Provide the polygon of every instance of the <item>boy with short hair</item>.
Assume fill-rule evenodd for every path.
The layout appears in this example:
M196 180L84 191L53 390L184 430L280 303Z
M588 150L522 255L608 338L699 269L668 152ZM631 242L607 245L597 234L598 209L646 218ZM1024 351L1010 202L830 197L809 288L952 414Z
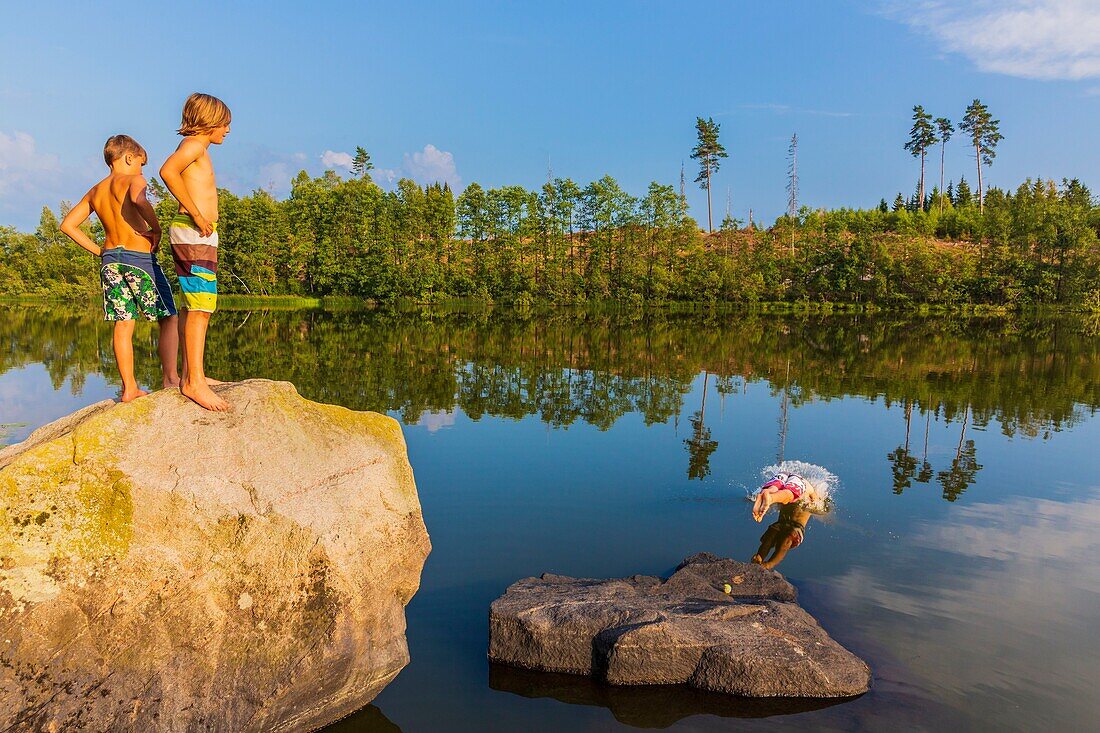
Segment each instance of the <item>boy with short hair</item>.
M102 259L100 268L106 320L114 322L113 345L117 366L123 383L122 402L129 402L148 393L138 387L134 375L132 338L136 319L158 320L160 328L158 352L161 360L163 387L171 387L179 385L176 364L178 351L177 314L170 287L156 260L161 234L161 228L154 210L148 201L142 167L147 161L147 154L140 144L127 135L115 135L108 139L104 148L104 159L111 171L108 176L93 186L63 219L61 230L83 248ZM105 241L102 249L80 227L93 212L97 215L104 229Z
M180 283L181 303L179 325L184 351L180 391L205 409L220 411L228 410L229 404L210 388L219 382L206 378L204 368L205 339L210 317L216 308L218 235L217 231L218 203L214 171L208 149L211 144L220 145L230 130L231 112L222 101L210 95L195 93L186 100L178 133L185 138L160 169L162 180L180 204L179 214L170 222L169 235L175 268Z

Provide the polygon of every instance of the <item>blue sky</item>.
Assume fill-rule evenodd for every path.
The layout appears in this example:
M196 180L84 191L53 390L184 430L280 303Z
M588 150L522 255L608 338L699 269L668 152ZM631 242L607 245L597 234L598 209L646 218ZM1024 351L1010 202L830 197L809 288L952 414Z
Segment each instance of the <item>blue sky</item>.
M214 154L220 183L241 194L262 186L285 196L293 173L339 167L357 144L370 150L383 185L396 175L465 184L538 186L546 180L548 159L555 175L585 182L609 173L636 196L653 180L676 185L682 160L688 165L689 202L697 219L706 221L705 193L696 186L690 157L696 116L714 116L729 154L714 182L717 220L730 191L734 216L770 221L785 209L786 150L791 133L799 134L801 201L816 207L869 206L915 187L919 164L903 149L914 103L958 122L968 101L979 96L1002 122L1003 141L987 182L1012 187L1028 176L1078 177L1100 188L1100 149L1093 140L1100 111L1100 1L1086 0L803 0L784 2L493 2L51 3L8 4L0 30L0 223L32 230L42 205L79 197L105 170L99 153L107 136L125 131L147 146L155 170L175 145L181 102L195 89L221 96L234 110L232 134ZM975 180L973 159L958 136L947 147L948 178Z

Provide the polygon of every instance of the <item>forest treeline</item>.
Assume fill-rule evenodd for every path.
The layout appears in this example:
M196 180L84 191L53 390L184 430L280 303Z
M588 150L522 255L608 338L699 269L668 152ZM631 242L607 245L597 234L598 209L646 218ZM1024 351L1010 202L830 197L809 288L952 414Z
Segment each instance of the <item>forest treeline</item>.
M346 296L383 303L406 298L426 303L454 297L513 303L615 301L636 305L675 302L795 302L872 303L886 307L925 304L1060 305L1100 309L1100 210L1088 189L1077 180L1027 180L1013 191L988 188L982 206L965 181L871 209L816 210L805 207L765 228L726 217L719 231L704 234L688 214L681 191L653 182L641 196L630 195L609 175L583 186L560 177L533 191L516 185L487 189L473 182L457 197L448 186L403 180L385 191L368 174L344 180L331 171L316 179L300 172L287 199L279 200L262 190L243 197L220 191L220 291L255 295ZM0 226L0 295L99 296L96 262L59 232L58 219L58 213L46 208L33 235ZM176 204L157 181L151 181L151 193L165 225ZM170 263L166 245L160 257Z

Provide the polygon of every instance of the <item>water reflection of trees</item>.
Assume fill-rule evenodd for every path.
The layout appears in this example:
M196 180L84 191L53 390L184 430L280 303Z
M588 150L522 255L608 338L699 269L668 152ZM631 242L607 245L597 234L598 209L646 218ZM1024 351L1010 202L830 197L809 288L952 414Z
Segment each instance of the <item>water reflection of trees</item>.
M460 409L475 420L484 415L518 418L533 415L555 427L585 422L606 430L625 414L639 413L647 424L663 423L680 414L694 379L703 371L717 377L719 395L732 390L732 377L768 381L776 394L785 393L794 407L807 401L854 395L905 405L907 429L915 413L983 427L997 421L1006 435L1045 436L1072 425L1100 405L1100 339L1088 325L1071 319L824 317L649 315L643 317L555 314L520 318L512 314L313 311L223 311L213 321L208 358L212 375L232 379L256 376L291 380L306 397L362 409L397 411L411 423L424 411ZM93 311L70 312L36 307L0 311L0 372L31 362L43 362L57 388L68 378L76 391L91 372L115 379L109 328ZM926 455L918 468L907 441L890 455L898 486L931 478ZM138 329L138 376L146 383L156 383L153 329ZM694 421L689 453L696 472L705 470L709 438L702 405ZM939 481L952 491L980 468L961 439L953 476Z

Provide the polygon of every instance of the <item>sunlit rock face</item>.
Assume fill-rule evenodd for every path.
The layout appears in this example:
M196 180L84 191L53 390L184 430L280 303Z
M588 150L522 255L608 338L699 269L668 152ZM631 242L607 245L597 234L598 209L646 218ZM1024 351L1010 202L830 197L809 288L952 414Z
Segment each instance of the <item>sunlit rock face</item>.
M687 685L703 690L747 697L837 698L863 694L872 684L869 666L832 639L795 601L795 589L776 571L703 553L686 559L671 577L636 576L609 580L580 579L551 575L517 581L490 607L490 661L541 671L592 675L612 685Z
M253 380L217 388L232 406L228 413L209 413L169 389L124 405L102 402L38 430L24 443L0 451L0 730L300 731L319 728L366 705L409 662L403 609L416 591L430 546L400 426L389 417L306 401L287 383Z

